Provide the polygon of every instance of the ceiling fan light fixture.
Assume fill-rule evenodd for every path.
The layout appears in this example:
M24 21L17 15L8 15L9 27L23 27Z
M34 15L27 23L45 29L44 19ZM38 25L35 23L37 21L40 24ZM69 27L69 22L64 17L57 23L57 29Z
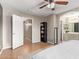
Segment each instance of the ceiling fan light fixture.
M47 7L51 9L55 7L55 3L50 3L52 4L48 4Z

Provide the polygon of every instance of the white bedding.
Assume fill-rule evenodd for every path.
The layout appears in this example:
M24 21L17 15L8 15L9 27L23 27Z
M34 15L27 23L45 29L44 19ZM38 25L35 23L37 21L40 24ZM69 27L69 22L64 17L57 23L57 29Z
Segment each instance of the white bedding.
M64 42L62 43L54 47L53 45L52 47L45 49L45 50L38 53L31 58L34 59L79 59L79 41L77 40L70 40L72 41Z

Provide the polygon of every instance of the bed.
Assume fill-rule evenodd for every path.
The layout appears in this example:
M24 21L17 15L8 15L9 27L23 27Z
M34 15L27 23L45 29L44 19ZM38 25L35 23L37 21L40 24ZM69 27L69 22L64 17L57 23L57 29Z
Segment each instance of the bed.
M77 40L69 40L71 41L67 41L55 46L53 46L42 51L34 55L33 55L32 59L79 59L79 41Z

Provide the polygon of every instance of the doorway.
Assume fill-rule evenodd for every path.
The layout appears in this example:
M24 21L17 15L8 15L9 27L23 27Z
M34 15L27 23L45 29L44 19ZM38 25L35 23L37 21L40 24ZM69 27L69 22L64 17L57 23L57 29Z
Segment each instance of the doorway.
M79 12L73 11L66 13L61 16L60 20L61 26L61 31L62 35L61 38L62 36L62 41L76 40L79 40L79 18L78 20L79 16Z
M24 44L31 43L32 43L32 19L28 19L24 21Z

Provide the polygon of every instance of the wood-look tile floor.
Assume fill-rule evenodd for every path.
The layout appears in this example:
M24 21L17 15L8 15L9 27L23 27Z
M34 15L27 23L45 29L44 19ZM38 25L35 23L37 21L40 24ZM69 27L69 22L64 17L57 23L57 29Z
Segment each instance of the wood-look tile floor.
M33 44L30 42L26 42L23 46L13 50L12 49L8 49L4 50L2 54L0 55L0 59L18 59L18 55L19 56L31 53L35 51L43 48L47 48L53 45L46 43L44 43L40 42L42 43L37 43Z

